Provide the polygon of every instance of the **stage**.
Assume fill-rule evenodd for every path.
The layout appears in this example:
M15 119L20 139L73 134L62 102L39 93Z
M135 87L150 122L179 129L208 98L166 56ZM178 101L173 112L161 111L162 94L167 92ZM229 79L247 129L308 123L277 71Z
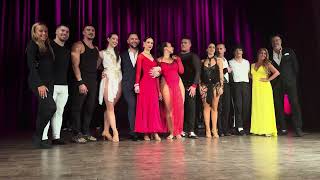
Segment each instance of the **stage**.
M56 146L48 150L33 149L28 136L0 140L0 179L98 179L193 179L261 179L265 180L282 179L320 179L320 133L310 133L301 138L289 136L270 137L250 136L230 136L217 139L207 139L203 137L197 140L189 139L157 142L153 141L148 142L142 141L135 142L124 139L118 143L101 141L85 144L74 144L70 143L64 146Z

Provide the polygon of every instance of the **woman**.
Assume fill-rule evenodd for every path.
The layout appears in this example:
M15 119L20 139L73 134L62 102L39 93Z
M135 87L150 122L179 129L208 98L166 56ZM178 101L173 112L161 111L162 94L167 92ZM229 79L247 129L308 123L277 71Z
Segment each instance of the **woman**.
M121 95L121 82L122 78L121 69L121 60L118 52L116 48L118 44L118 36L116 33L112 33L107 37L108 45L106 49L99 52L100 60L101 58L104 69L100 85L99 98L99 102L101 105L104 99L106 105L106 109L104 113L104 130L102 134L103 138L115 142L119 142L119 136L118 131L116 125L116 120L114 111L114 107L118 101ZM111 125L112 132L114 133L112 137L109 131Z
M252 87L252 104L251 123L251 127L250 132L253 134L260 135L273 136L277 136L277 132L275 116L273 96L272 88L270 82L272 80L276 78L280 74L278 70L270 63L269 56L267 49L262 48L258 50L257 58L257 62L251 65Z
M54 76L53 77L54 58L54 54L50 45L48 35L48 29L46 25L38 22L33 25L31 31L31 36L32 38L28 45L26 50L27 58L27 62L29 70L29 75L28 80L29 86L38 99L38 110L36 124L36 131L33 137L33 143L36 148L51 148L51 146L47 140L42 140L42 136L44 129L47 124L52 118L56 110L56 105L53 98Z
M167 124L170 135L166 139L170 140L174 138L181 139L181 134L183 130L184 108L184 102L185 90L181 79L179 74L183 74L184 70L182 63L180 58L176 56L171 56L174 50L170 42L165 42L160 45L159 51L161 56L158 60L160 64L162 75L160 88L164 103L164 110L165 114L163 118L166 119Z
M144 133L144 140L149 141L150 139L149 134L152 133L156 141L161 141L161 139L157 133L166 132L165 123L161 120L160 116L159 103L160 91L159 86L159 82L158 78L154 78L150 73L153 67L157 67L157 62L153 57L150 52L153 47L154 40L150 37L147 37L143 43L144 51L138 55L136 67L136 79L134 87L136 93L138 94L137 99L136 113L135 132Z
M210 43L207 49L207 58L202 61L201 78L200 89L200 93L202 97L203 105L203 112L206 130L206 137L211 139L211 132L214 138L219 138L217 127L217 123L218 105L220 96L223 92L223 59L214 57L215 49L215 45L212 43ZM210 111L211 113L211 118L212 130L210 130Z

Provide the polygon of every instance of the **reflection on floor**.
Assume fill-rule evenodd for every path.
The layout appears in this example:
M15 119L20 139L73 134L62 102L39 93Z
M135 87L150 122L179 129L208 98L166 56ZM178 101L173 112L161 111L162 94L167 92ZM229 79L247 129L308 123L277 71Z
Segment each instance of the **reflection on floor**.
M17 179L133 179L239 179L260 179L264 180L283 179L320 179L320 134L309 134L302 138L298 138L287 136L273 137L251 136L231 136L212 139L201 138L197 140L189 139L157 142L153 141L148 142L142 141L135 142L127 140L116 143L100 141L83 145L77 144L70 144L53 148L49 150L43 150L33 149L28 138L10 139L0 141L0 179L6 179L10 178Z

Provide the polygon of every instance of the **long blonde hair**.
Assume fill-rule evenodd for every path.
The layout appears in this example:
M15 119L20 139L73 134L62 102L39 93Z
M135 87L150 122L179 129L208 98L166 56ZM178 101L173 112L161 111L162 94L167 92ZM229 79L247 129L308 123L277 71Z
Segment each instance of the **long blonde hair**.
M39 49L40 52L42 53L47 51L49 46L49 49L52 53L52 49L50 45L50 41L48 37L44 42L39 40L36 34L36 30L37 26L42 26L48 30L47 26L44 23L38 22L34 24L33 23L31 30L31 37L34 42L38 45Z
M267 73L268 74L270 74L271 73L268 67L269 63L271 63L270 59L269 58L269 54L267 49L265 48L260 48L257 53L257 59L259 55L262 51L265 51L266 53L266 57L263 61L262 65L265 70Z

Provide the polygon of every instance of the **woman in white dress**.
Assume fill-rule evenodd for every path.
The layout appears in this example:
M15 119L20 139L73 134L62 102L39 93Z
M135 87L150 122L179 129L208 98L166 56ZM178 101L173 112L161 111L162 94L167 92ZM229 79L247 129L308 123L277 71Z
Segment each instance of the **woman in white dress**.
M119 136L118 131L116 125L116 120L114 111L114 107L121 95L121 82L122 78L121 67L121 61L118 50L115 48L118 44L118 36L116 33L112 33L107 37L108 45L106 49L99 52L99 55L102 61L104 69L102 73L102 79L100 84L99 97L99 104L103 104L103 99L106 105L106 109L104 113L104 130L102 134L102 138L115 142L119 142ZM111 127L113 133L113 137L109 131Z

